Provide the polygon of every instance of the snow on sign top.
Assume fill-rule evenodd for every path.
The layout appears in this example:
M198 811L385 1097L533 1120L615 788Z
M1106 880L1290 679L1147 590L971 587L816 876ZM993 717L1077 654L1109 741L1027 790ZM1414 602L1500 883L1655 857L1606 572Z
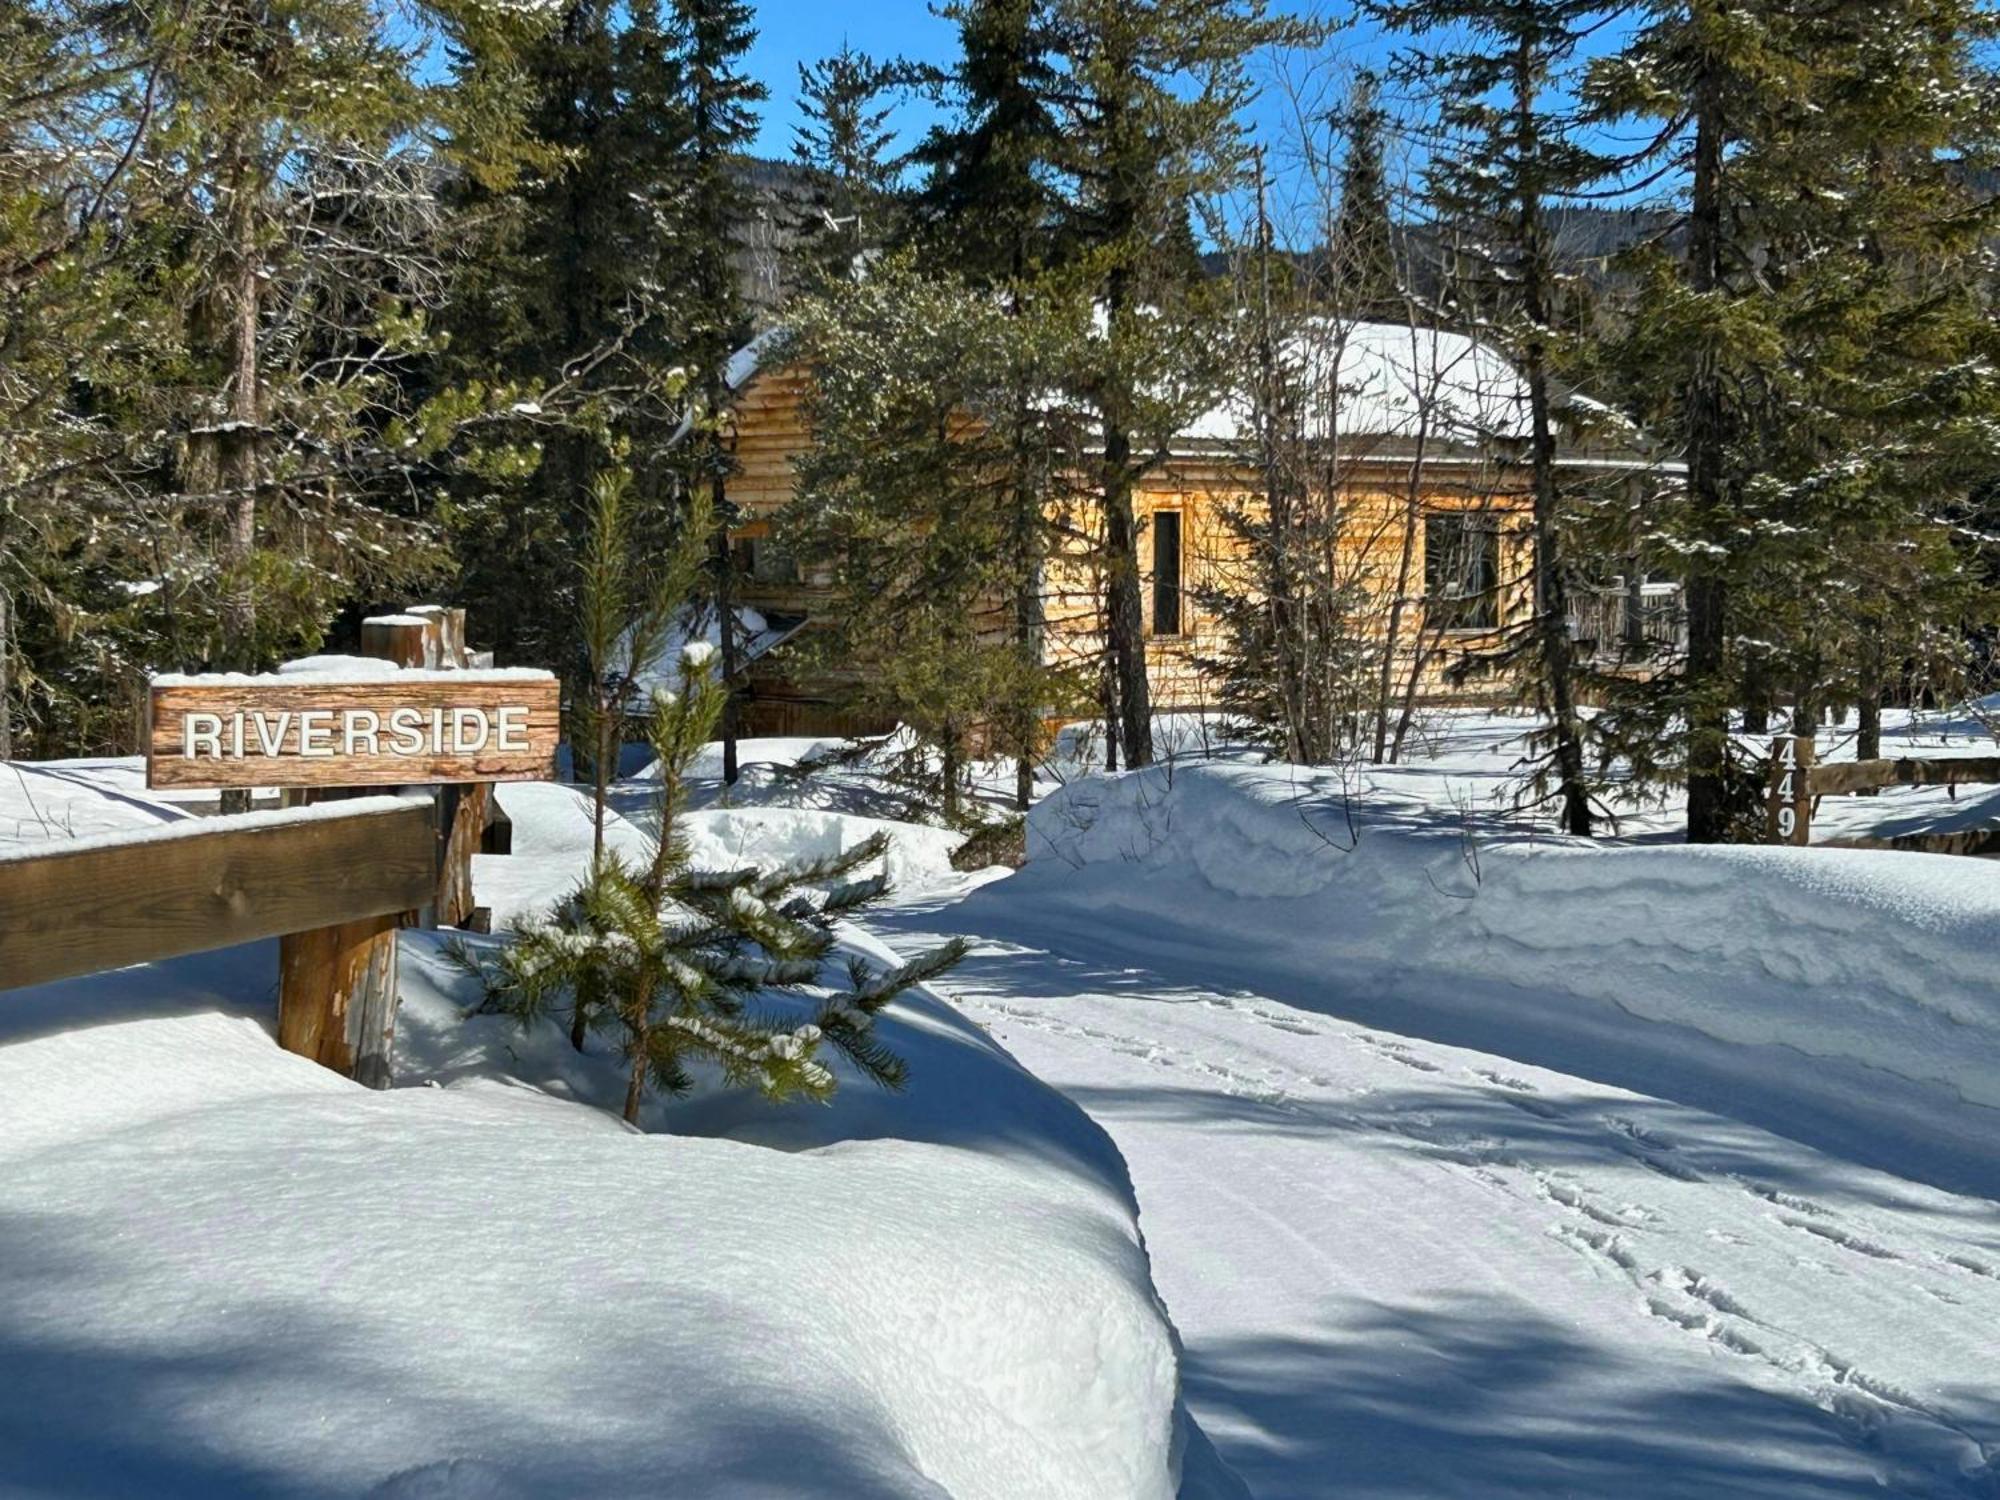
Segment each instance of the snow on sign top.
M152 683L147 783L150 788L331 787L540 779L550 775L559 732L559 688L552 674L522 671L406 670L368 677L337 671L268 675L157 676Z

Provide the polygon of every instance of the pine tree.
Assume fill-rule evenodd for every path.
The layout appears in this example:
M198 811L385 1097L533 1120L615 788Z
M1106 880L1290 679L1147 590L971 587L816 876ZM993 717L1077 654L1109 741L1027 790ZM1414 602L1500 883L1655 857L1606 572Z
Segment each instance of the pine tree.
M735 518L726 490L731 461L724 429L729 392L725 378L725 360L745 341L748 329L735 266L735 226L745 218L745 195L737 159L756 133L756 108L768 91L741 70L755 33L748 0L673 0L682 106L689 122L678 183L685 242L678 273L685 293L678 334L688 365L697 372L704 420L686 450L685 469L690 487L709 487L716 521L712 549L713 598L720 631L720 671L727 702L721 720L724 783L733 786L738 774L735 696L739 689L732 559L728 537Z
M959 57L945 82L946 95L955 107L955 119L934 127L912 153L912 161L925 175L911 206L914 239L925 247L925 263L980 285L1024 287L1031 278L1059 263L1060 198L1045 169L1060 151L1054 34L1046 0L960 0L939 10L959 27Z
M1327 296L1336 315L1359 320L1401 319L1409 303L1402 281L1384 154L1385 113L1379 103L1375 79L1365 74L1357 82L1344 114L1346 141L1337 214L1328 238L1326 274Z
M1638 376L1640 411L1687 452L1687 493L1659 528L1688 583L1689 647L1685 670L1657 692L1629 695L1612 721L1639 772L1685 767L1690 840L1722 840L1753 815L1754 770L1737 763L1728 714L1750 680L1792 688L1800 726L1817 719L1817 697L1842 685L1841 640L1865 646L1863 596L1878 615L1900 600L1921 637L1963 606L1962 561L1941 530L1933 485L1942 474L1977 466L1990 383L1978 358L1990 324L1965 301L1969 270L1981 264L1979 215L1944 191L1948 159L1981 129L1970 49L1988 27L1977 8L1952 4L1839 5L1818 10L1694 0L1656 4L1624 53L1595 67L1591 91L1602 110L1673 123L1656 166L1687 171L1689 215L1680 255L1654 248L1635 258L1640 290L1622 356ZM1910 566L1856 592L1859 571L1893 556ZM1827 611L1806 603L1829 586L1850 601ZM1859 671L1878 680L1885 663L1866 664Z
M605 849L602 836L608 785L600 772L594 796L598 830L590 872L576 890L549 912L517 920L508 943L490 956L461 947L457 957L486 985L487 1005L534 1026L567 1007L576 1041L593 1029L618 1037L629 1070L623 1118L636 1124L649 1087L678 1095L696 1086L695 1064L712 1065L727 1086L754 1086L771 1099L828 1099L837 1080L819 1054L828 1047L872 1080L894 1089L906 1079L905 1062L873 1034L876 1015L896 996L951 969L967 950L957 939L892 969L851 960L842 988L819 985L834 942L831 923L887 893L887 875L857 876L859 869L887 854L887 838L878 835L841 854L771 869L695 870L682 831L690 767L715 732L726 703L710 646L693 641L682 649L678 690L656 690L644 709L658 770L648 855L637 862ZM578 589L596 691L586 726L602 745L606 720L624 713L633 684L632 662L645 662L692 606L689 593L709 546L709 518L697 504L662 562L648 567L637 541L627 476L608 470L593 485L591 534ZM774 1001L808 995L809 1017L784 1013Z
M1022 639L1016 606L1027 597L1039 625L1040 563L1067 511L1058 483L1078 455L1077 425L1050 395L1060 350L1075 337L1040 307L1030 312L949 280L925 275L906 253L883 261L862 283L838 285L794 308L789 355L810 371L813 447L799 465L798 498L779 523L789 552L832 573L835 597L823 646L826 664L852 672L857 705L907 725L940 766L935 785L947 819L956 820L961 779L974 730L993 730L1030 777L1043 720L1082 702L1074 675L1043 662L1037 633ZM1023 391L1036 397L1025 424Z
M444 321L449 343L435 364L436 408L452 419L478 415L473 441L462 446L445 516L461 571L458 590L501 656L576 676L580 663L572 552L589 525L582 503L598 474L626 465L642 477L640 498L655 531L678 505L664 454L686 411L681 380L679 254L685 243L677 178L688 128L672 35L657 5L591 2L568 5L515 55L461 52L455 60L453 88L492 96L521 120L525 149L497 172L466 173L452 189L452 224L469 250Z
M1052 355L1075 295L1060 273L1066 250L1060 230L1062 202L1047 169L1060 150L1054 34L1045 0L968 0L940 11L959 26L959 57L943 84L955 117L933 128L911 156L925 176L910 205L911 241L932 273L996 294L1009 317L1036 331L1015 346L1042 352L1012 363L1012 390L984 392L995 431L1006 433L1006 478L999 481L1009 518L999 539L1012 582L1009 625L1016 662L1011 680L1031 683L1042 664L1045 559L1070 508L1056 496L1047 458L1050 383L1058 369L1076 366ZM1033 799L1033 765L1041 751L1045 714L1057 704L1019 696L1001 734L1016 761L1015 805L1024 812Z
M882 247L894 237L898 167L891 154L890 106L881 102L895 71L844 46L840 52L809 67L799 65L799 107L806 121L795 128L794 159L809 173L810 185L799 208L794 255L803 273L795 279L807 285L848 277L863 254Z
M1248 160L1238 113L1251 94L1247 62L1256 49L1310 38L1313 28L1268 16L1264 0L1051 0L1048 15L1060 81L1051 98L1060 127L1051 167L1065 187L1063 231L1074 245L1079 273L1103 312L1104 334L1077 374L1079 388L1099 411L1100 447L1096 486L1103 519L1107 652L1125 764L1141 769L1154 759L1134 487L1186 419L1207 404L1204 375L1223 309L1195 280L1190 220L1195 198L1240 183Z
M404 377L434 347L428 324L453 265L438 223L436 183L460 162L494 147L492 126L416 75L417 43L386 39L377 8L357 0L318 0L279 7L215 1L178 7L16 6L6 11L8 65L41 72L40 84L0 103L0 189L10 200L0 241L40 239L5 277L4 448L23 465L8 476L9 556L32 535L47 564L30 571L0 562L9 592L9 722L22 710L24 682L53 745L125 748L131 687L149 666L263 665L282 652L315 646L339 608L409 586L442 560L420 510L421 457L403 441L415 404ZM483 5L454 1L410 8L410 19L482 47L504 45L512 24L489 24Z
M1564 831L1588 836L1592 820L1575 648L1569 633L1569 566L1561 547L1569 503L1558 462L1555 372L1561 336L1556 325L1563 288L1555 257L1550 211L1606 176L1611 164L1581 144L1566 98L1575 84L1582 46L1606 19L1602 0L1390 0L1370 6L1376 15L1425 41L1403 57L1398 72L1435 92L1448 148L1434 153L1429 167L1430 195L1440 220L1468 233L1477 250L1490 320L1479 331L1513 353L1526 385L1528 487L1532 498L1532 614L1522 639L1504 648L1507 656L1528 666L1527 688L1547 724L1548 763L1535 774L1560 799Z

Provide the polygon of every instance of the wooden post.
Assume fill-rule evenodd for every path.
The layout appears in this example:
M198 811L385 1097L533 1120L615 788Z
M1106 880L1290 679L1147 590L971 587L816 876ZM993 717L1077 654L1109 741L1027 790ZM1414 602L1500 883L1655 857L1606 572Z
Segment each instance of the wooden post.
M436 668L440 664L443 635L442 626L435 616L404 613L364 618L361 629L361 650L363 655L389 660L402 667L416 669Z
M434 667L464 669L470 665L470 656L466 644L466 612L463 608L434 605L416 605L405 608L406 615L427 621L427 650L429 640L433 635L436 641L435 656L428 664Z
M468 920L475 909L471 857L479 849L494 792L491 782L441 787L436 792L437 834L439 849L438 884L428 908L431 926L457 926ZM362 623L362 653L395 661L401 666L431 669L466 669L472 660L466 644L466 612L463 608L424 604L408 606L398 615L370 617Z
M1810 735L1781 735L1774 738L1769 762L1770 772L1768 838L1771 843L1804 846L1810 842L1811 790L1814 741Z
M280 943L279 1045L373 1088L387 1088L392 1080L391 1058L397 1003L397 935L405 914L392 913L281 936Z

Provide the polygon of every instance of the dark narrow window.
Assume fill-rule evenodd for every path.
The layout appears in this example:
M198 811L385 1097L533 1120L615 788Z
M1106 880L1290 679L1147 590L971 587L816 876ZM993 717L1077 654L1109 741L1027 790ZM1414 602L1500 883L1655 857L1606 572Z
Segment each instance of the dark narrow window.
M1173 511L1156 511L1152 517L1153 545L1153 634L1173 637L1182 633L1182 562L1181 513Z
M1492 629L1498 626L1498 533L1491 517L1469 512L1437 512L1425 518L1425 592L1430 625L1447 629Z

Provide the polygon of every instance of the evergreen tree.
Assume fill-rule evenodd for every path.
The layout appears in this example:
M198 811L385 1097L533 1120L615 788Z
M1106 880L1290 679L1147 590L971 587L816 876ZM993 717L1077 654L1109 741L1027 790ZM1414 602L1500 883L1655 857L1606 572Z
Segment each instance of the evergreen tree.
M798 280L808 285L849 276L858 258L892 239L898 169L891 155L890 107L881 101L895 71L844 47L838 54L799 70L799 107L806 121L795 128L794 158L809 173L810 185L799 210L795 256L804 271Z
M1687 493L1658 528L1688 584L1689 648L1685 670L1657 691L1630 695L1613 720L1625 752L1642 775L1679 764L1688 782L1688 838L1715 842L1754 816L1754 772L1734 757L1728 715L1750 680L1791 686L1802 726L1817 718L1816 698L1854 680L1840 644L1912 640L1909 630L1870 630L1861 599L1928 635L1964 605L1961 558L1944 536L1934 484L1979 464L1990 383L1980 356L1991 325L1966 292L1982 280L1981 216L1949 189L1948 161L1984 128L1972 50L1989 24L1974 5L1915 3L1821 8L1662 1L1622 55L1597 65L1591 89L1601 109L1668 123L1659 165L1688 175L1685 249L1637 256L1640 290L1622 356L1639 375L1640 411L1687 452ZM1894 555L1903 563L1879 583L1856 587L1861 571ZM1829 588L1846 601L1829 609L1804 602ZM1879 682L1883 661L1857 669Z
M605 849L602 834L607 786L600 774L595 791L598 836L588 877L552 911L516 921L508 944L489 957L461 947L457 957L485 983L488 1005L532 1026L567 1006L575 1039L594 1029L617 1036L629 1068L623 1118L636 1124L648 1087L677 1094L694 1088L696 1063L713 1066L727 1086L755 1086L771 1099L831 1097L837 1078L819 1055L827 1047L879 1084L900 1088L907 1066L873 1034L874 1019L897 994L948 971L967 951L957 939L890 970L851 960L843 987L818 985L834 943L831 923L887 893L887 875L853 876L888 850L880 835L836 856L765 870L698 871L691 866L681 827L690 768L717 728L726 698L706 642L683 647L678 690L657 690L645 708L659 773L646 858L635 861ZM644 661L692 606L684 587L696 578L709 544L708 516L697 505L661 563L649 568L639 547L626 475L608 470L593 484L591 536L578 589L596 693L589 725L602 745L604 719L624 711L635 661ZM806 996L806 1014L782 1007L794 996Z
M685 295L678 329L687 365L696 372L704 419L686 448L685 471L690 487L708 487L716 513L712 552L713 595L721 642L720 672L726 699L721 725L724 783L733 786L738 774L735 696L738 690L737 630L729 533L735 519L726 483L732 464L725 428L729 392L724 362L748 337L748 321L737 281L735 229L747 212L738 158L757 130L756 108L768 91L741 70L755 33L748 0L673 0L682 107L687 116L687 133L678 183L685 240L677 272Z
M1376 82L1365 74L1357 82L1345 111L1346 155L1342 165L1338 211L1328 238L1326 276L1328 298L1336 315L1360 320L1401 319L1409 306L1402 280L1384 156L1385 114L1378 101Z
M589 521L580 503L598 474L626 465L643 477L640 498L655 530L677 505L664 455L684 415L678 264L685 243L678 174L689 127L673 36L657 5L570 4L516 55L458 54L454 87L500 97L520 115L528 146L499 172L468 173L456 184L449 207L469 257L444 320L449 342L436 367L440 408L457 417L476 407L481 419L451 483L445 517L460 566L460 593L505 659L579 672L573 552Z
M925 175L911 208L915 236L926 248L926 262L978 284L1024 286L1034 275L1058 263L1060 199L1047 168L1060 152L1055 38L1046 0L958 0L939 12L958 25L960 55L944 85L956 118L932 129L911 156Z
M1059 82L1050 99L1060 128L1049 165L1065 191L1063 230L1075 245L1077 273L1103 312L1104 332L1077 371L1077 389L1097 406L1100 427L1096 487L1103 520L1107 658L1115 694L1117 736L1129 767L1145 767L1154 758L1134 486L1187 419L1206 406L1213 392L1212 345L1226 313L1197 279L1189 225L1196 198L1241 183L1247 155L1238 113L1251 95L1247 62L1256 49L1308 39L1313 28L1269 16L1263 0L1049 0L1048 20Z
M1025 597L1039 619L1042 559L1069 510L1057 485L1076 462L1079 426L1050 395L1060 350L1075 336L1039 305L1031 312L997 302L983 291L922 274L906 254L883 262L863 283L838 285L795 308L789 353L810 371L813 447L800 464L798 500L780 520L788 551L832 573L835 597L822 647L826 665L851 671L858 705L909 726L940 767L935 784L948 821L958 819L960 785L975 730L993 730L1030 777L1043 721L1084 701L1074 674L1043 662L1038 632L1023 639L1014 607ZM1037 394L1028 422L1020 421L1023 391Z
M1555 258L1550 210L1604 177L1611 164L1579 144L1569 104L1583 44L1605 21L1603 0L1388 0L1370 7L1381 18L1430 40L1403 57L1398 72L1434 90L1449 147L1434 154L1429 167L1430 194L1440 220L1470 234L1490 320L1479 331L1514 354L1526 386L1528 488L1532 498L1531 616L1518 639L1502 649L1511 661L1525 667L1526 687L1547 725L1548 762L1537 768L1534 781L1560 799L1564 831L1588 836L1592 822L1583 719L1578 708L1579 673L1569 626L1569 566L1562 549L1569 502L1559 464L1554 365L1559 354L1558 305L1564 291Z
M423 38L444 31L477 48L506 46L519 22L495 22L472 0L410 7L418 39L389 41L376 8L359 0L317 0L280 7L217 1L169 8L15 5L3 13L9 63L40 82L0 102L0 190L10 199L0 242L28 248L3 279L8 347L0 364L10 520L0 574L9 593L7 721L22 709L27 679L45 730L70 745L125 747L132 685L148 666L262 665L284 651L315 646L339 608L426 577L441 559L416 491L421 458L403 439L415 406L405 376L433 346L428 324L453 265L439 222L435 183L459 161L498 150L496 126L416 75ZM30 535L47 559L32 575L10 562Z

